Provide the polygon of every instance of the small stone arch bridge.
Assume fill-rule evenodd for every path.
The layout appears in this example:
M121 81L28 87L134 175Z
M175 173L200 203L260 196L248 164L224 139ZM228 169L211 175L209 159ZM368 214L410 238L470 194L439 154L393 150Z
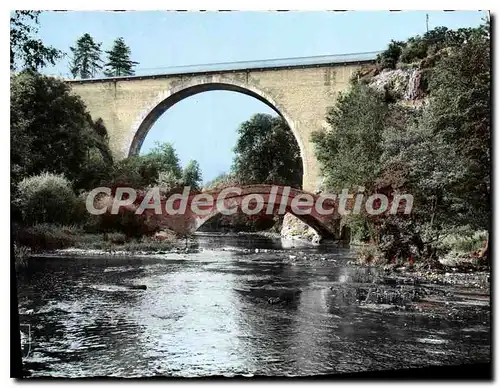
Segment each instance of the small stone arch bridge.
M247 198L246 208L256 209L258 203L262 204L261 209L250 216L257 217L264 215L284 214L288 213L292 214L317 232L323 239L336 240L340 238L339 231L340 217L337 211L338 201L328 197L324 197L293 188L269 185L253 185L251 186L238 186L239 192L234 192L232 188L226 187L227 193L220 195L224 188L214 190L192 193L182 198L182 193L175 197L170 194L160 199L161 215L152 207L147 207L141 212L136 212L146 195L144 191L138 193L132 205L125 206L127 210L145 218L146 224L157 227L161 230L169 230L184 236L191 235L207 221L211 218L221 213L221 209L241 209L243 202ZM309 195L313 200L313 205L300 206L305 201L301 201L297 197L305 194ZM106 201L107 213L112 208L112 201ZM316 206L316 202L321 199L321 211ZM166 211L167 201L170 201L170 212ZM173 214L172 210L183 209L177 214ZM309 209L308 214L302 214L304 209ZM155 200L151 199L146 203L153 204ZM211 197L213 201L207 200L207 196ZM193 200L197 203L193 209ZM180 202L184 200L184 206Z

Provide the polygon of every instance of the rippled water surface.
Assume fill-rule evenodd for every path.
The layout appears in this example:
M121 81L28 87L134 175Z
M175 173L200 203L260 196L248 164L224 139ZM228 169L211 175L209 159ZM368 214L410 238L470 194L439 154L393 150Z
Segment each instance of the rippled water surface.
M352 255L351 250L336 248L293 248L282 251L280 244L260 239L211 237L200 236L202 252L196 253L176 253L152 257L49 258L32 260L30 271L18 278L21 328L25 334L29 325L30 344L24 346L24 366L34 376L61 376L68 377L101 376L137 377L156 376L263 375L308 375L489 361L489 302L464 307L454 313L429 314L408 310L401 302L396 310L385 304L359 303L372 295L377 274L374 268L357 268L347 264ZM291 295L286 303L270 304L267 299ZM130 290L128 285L147 285L147 290Z

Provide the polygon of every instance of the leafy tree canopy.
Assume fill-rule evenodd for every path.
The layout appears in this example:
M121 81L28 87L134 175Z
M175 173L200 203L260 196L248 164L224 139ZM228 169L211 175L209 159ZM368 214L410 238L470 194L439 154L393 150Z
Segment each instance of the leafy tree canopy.
M302 161L298 144L293 134L284 120L280 117L276 117L266 114L256 114L249 120L241 124L238 133L239 137L234 151L235 155L232 169L234 174L239 181L245 184L275 183L299 188L302 184Z
M334 191L361 184L373 191L392 193L400 191L412 194L414 198L412 214L408 216L375 217L363 216L355 221L369 231L371 238L378 243L387 260L397 257L412 255L435 260L443 237L462 230L483 230L489 227L490 207L491 131L490 107L491 91L490 45L489 24L476 28L452 30L441 27L402 42L391 42L388 49L379 59L379 66L393 68L402 62L424 61L433 68L428 73L428 94L423 104L414 105L377 95L370 87L354 78L352 88L337 99L335 106L326 117L331 130L314 134L313 139L328 189Z
M72 181L78 181L82 166L86 163L90 150L95 148L105 152L101 153L109 163L110 154L107 144L107 137L101 123L94 123L91 118L82 100L70 92L70 87L62 81L55 78L28 71L17 74L11 76L11 177L15 183L24 177L38 174L45 171L57 174L63 174ZM101 128L96 131L96 127Z
M35 36L38 30L38 17L42 11L31 11L23 10L21 11L15 11L11 14L10 21L10 66L11 70L22 69L28 69L36 71L50 64L53 65L64 55L61 51L53 47L44 45L42 41Z

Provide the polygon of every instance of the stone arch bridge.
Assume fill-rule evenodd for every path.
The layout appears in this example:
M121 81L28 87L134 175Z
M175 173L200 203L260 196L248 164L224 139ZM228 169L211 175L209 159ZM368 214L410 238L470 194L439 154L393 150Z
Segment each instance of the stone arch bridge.
M176 193L171 193L159 200L155 209L153 197L146 197L146 192L132 190L137 194L132 203L123 206L118 212L123 211L133 212L145 218L146 223L153 227L158 226L160 230L169 230L181 235L191 235L211 218L221 213L221 209L228 209L237 212L243 208L253 210L252 217L291 214L313 229L322 238L332 240L339 239L340 216L337 210L339 203L338 199L325 196L317 195L289 187L268 185L249 185L234 187L230 186L213 190L184 194ZM112 191L112 196L97 207L106 208L106 212L112 216L113 198L117 193ZM152 206L145 206L139 213L138 209L146 202ZM310 203L304 202L304 196L310 197Z
M338 93L348 88L350 79L357 70L374 63L376 53L362 53L329 56L208 65L190 66L170 69L167 73L95 79L75 80L68 80L74 93L82 98L94 120L101 118L108 132L111 150L116 160L138 153L148 132L157 119L167 110L179 101L198 93L213 90L226 90L238 92L251 96L265 103L285 119L293 132L300 148L303 165L303 190L315 192L320 182L319 166L309 137L312 132L326 128L325 118L328 108L334 104Z

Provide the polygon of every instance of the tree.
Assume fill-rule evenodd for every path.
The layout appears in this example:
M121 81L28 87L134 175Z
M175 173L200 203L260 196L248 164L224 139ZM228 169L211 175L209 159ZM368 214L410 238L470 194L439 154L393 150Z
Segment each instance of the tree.
M74 78L79 77L85 79L93 77L102 69L101 48L100 49L101 43L97 43L88 33L86 33L76 41L76 47L70 47L73 57L70 63L70 71Z
M491 144L491 82L490 41L489 25L484 25L470 32L468 38L462 45L452 49L437 63L430 81L432 97L429 109L430 114L429 125L435 134L442 136L444 141L451 146L454 152L445 157L449 160L454 156L454 175L456 179L449 188L450 194L459 200L455 205L455 211L463 215L469 224L485 229L489 228L489 216L491 212L490 200Z
M430 81L431 97L428 104L418 119L417 124L406 129L386 134L382 161L387 176L404 175L403 187L414 196L412 217L403 223L397 219L389 220L394 233L412 235L412 242L423 257L437 259L437 250L442 239L448 235L467 230L488 229L491 210L490 202L491 134L490 109L490 43L489 30L482 26L472 31L457 31L462 35L467 33L468 39L458 46L452 46L434 67Z
M190 186L192 190L198 191L201 188L202 176L199 164L196 160L191 160L184 169L182 175L182 180L185 186Z
M238 130L239 137L234 151L236 155L233 161L232 170L237 179L244 184L255 184L272 183L300 188L302 184L302 163L299 146L293 134L284 120L280 117L276 117L266 114L256 114L249 120L241 124Z
M315 146L316 156L321 164L326 188L335 192L339 192L343 189L357 188L357 186L369 187L377 176L380 168L379 161L381 153L380 141L386 122L388 107L379 94L365 85L355 84L348 92L340 95L334 108L330 109L326 119L331 128L329 131L314 132L311 139Z
M72 221L76 199L72 189L71 184L63 175L56 175L48 173L43 173L39 175L23 179L18 185L16 196L14 201L20 210L24 222L29 224L51 222L64 224Z
M136 73L133 69L138 63L130 59L131 51L129 47L125 44L124 39L120 37L114 41L113 46L111 50L106 52L108 55L108 61L105 65L105 69L104 74L109 77L118 76L124 76L133 75Z
M59 174L63 174L69 179L74 181L78 178L82 166L87 159L89 151L95 144L97 137L92 120L81 98L71 93L69 85L58 79L41 75L33 72L23 72L11 76L11 139L13 139L11 146L11 177L14 184L26 176L37 175L44 171Z
M10 66L11 70L15 70L19 67L36 71L50 64L54 65L57 59L61 58L63 54L61 51L51 46L44 45L42 41L34 36L38 30L37 26L39 22L38 19L41 11L31 11L24 10L20 11L14 11L10 19Z
M181 184L182 172L179 159L171 143L162 143L156 142L155 146L148 154L129 157L118 162L115 167L114 176L113 180L115 184L125 184L140 188L152 185L163 184L170 189L172 185Z
M423 104L407 105L395 98L390 100L376 96L369 87L359 85L356 81L349 92L341 96L327 118L333 130L313 135L317 154L329 188L337 190L354 185L364 185L380 193L389 194L397 192L410 193L413 197L412 213L406 216L402 215L373 217L363 219L386 260L412 257L428 260L434 265L439 265L437 258L445 247L442 242L444 237L489 228L490 208L491 129L490 114L491 83L489 26L484 25L478 28L453 30L437 28L425 34L408 39L399 58L400 62L426 61L428 95Z
M407 44L404 42L391 40L389 44L387 49L377 56L377 62L380 69L384 69L387 68L391 69L395 69L401 55L402 51Z
M211 190L220 189L226 187L230 187L228 186L239 184L235 175L231 173L223 173L221 174L220 174L212 180L208 182L204 185L204 190Z

